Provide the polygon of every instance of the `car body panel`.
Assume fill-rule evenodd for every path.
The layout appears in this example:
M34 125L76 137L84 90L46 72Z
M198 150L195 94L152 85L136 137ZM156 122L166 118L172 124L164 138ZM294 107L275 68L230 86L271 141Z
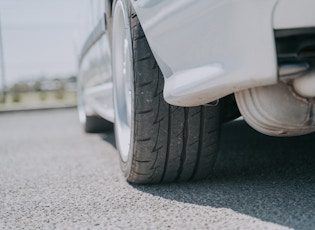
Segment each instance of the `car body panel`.
M278 70L274 30L301 27L315 27L314 13L315 7L315 1L311 0L176 0L169 1L162 0L131 0L139 18L150 46L165 78L164 97L171 104L182 106L192 106L205 104L232 93L255 87L278 84ZM110 4L104 0L92 1L91 32L81 54L79 66L79 90L84 91L85 111L86 115L100 115L110 121L114 121L112 90L111 48L110 43L110 22L103 12L110 12L104 8Z
M315 27L315 0L280 0L276 6L274 13L274 17L273 22L274 29L283 29L296 28Z
M105 7L104 1L94 2L91 8L95 16L92 20L90 33L83 47L79 60L79 65L78 76L79 82L78 86L84 102L84 113L88 116L99 115L109 121L114 122L114 115L112 93L112 80L111 57L111 51L109 37L106 26L104 13Z
M213 0L209 1L201 0L176 0L172 1L160 0L132 0L133 4L137 13L151 48L165 77L164 98L171 104L182 106L190 106L201 105L238 91L248 88L276 84L278 80L278 74L274 36L274 23L278 29L290 26L281 22L286 18L291 16L282 12L286 9L293 7L297 2L302 5L299 9L305 10L309 8L315 9L315 2L308 0L288 0L284 1L274 0ZM315 21L309 21L302 19L298 25L302 26L304 22L308 26L315 24ZM280 16L275 17L275 8Z

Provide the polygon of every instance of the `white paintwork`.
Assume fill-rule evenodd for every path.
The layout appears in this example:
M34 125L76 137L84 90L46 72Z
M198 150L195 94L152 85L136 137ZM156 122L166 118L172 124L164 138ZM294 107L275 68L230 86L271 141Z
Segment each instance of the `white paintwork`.
M274 29L281 29L311 27L315 26L315 0L280 0L275 9L274 18Z
M220 98L234 92L242 92L237 95L248 95L249 89L258 86L250 92L262 91L260 87L267 85L274 85L278 83L278 74L289 73L300 69L277 68L277 63L274 36L274 29L282 29L308 27L315 27L315 0L170 0L131 0L137 13L151 48L165 78L164 96L169 103L181 106L188 106L201 105ZM98 114L110 121L114 121L114 116L112 98L112 74L111 63L112 57L108 32L103 24L97 28L96 24L98 23L106 10L102 7L96 7L97 12L92 14L97 17L93 18L96 34L89 36L95 38L84 54L79 67L79 84L86 104L82 111L87 115ZM294 83L295 90L301 95L314 97L314 78L304 77ZM127 92L125 93L126 101L129 101ZM128 91L129 87L124 87L124 92ZM256 120L251 115L248 120Z
M234 92L249 88L273 84L277 84L277 66L274 36L274 16L275 8L282 18L291 18L289 14L284 14L282 9L286 9L284 2L298 2L302 5L298 9L311 7L315 13L314 4L307 0L284 1L272 0L236 0L232 1L214 0L174 0L170 1L164 0L133 0L133 4L146 34L147 39L165 78L164 96L167 102L180 106L192 106L204 104ZM281 4L280 8L276 8L277 3ZM315 25L315 19L312 24Z
M208 90L211 85L212 81L222 79L222 77L226 73L221 64L213 64L211 65L207 65L200 67L192 69L181 71L175 73L169 78L165 78L165 83L164 92L168 92L168 94L164 94L168 101L172 101L172 104L182 104L184 100L185 103L189 102L191 105L200 103L201 99L205 103L209 102L208 97ZM197 94L200 96L197 98L193 97ZM200 82L204 82L204 84L200 86Z
M138 0L134 4L150 45L156 56L166 80L164 96L169 103L181 106L189 106L200 105L218 99L235 91L260 85L273 84L277 82L277 69L272 21L272 13L277 0L256 1L252 0L242 0L226 1L218 0L202 1L188 0L158 1L146 1ZM220 75L205 66L215 66L219 64L223 70ZM149 2L156 3L150 5ZM198 76L201 73L203 77Z
M96 113L97 114L101 116L107 120L111 122L114 122L114 112L113 107L112 92L113 86L112 82L108 82L108 83L103 84L85 89L84 94L85 102L88 106L90 110L87 114L92 115ZM84 108L87 110L88 108Z
M101 116L110 122L114 122L114 115L112 93L112 80L111 57L111 52L108 34L106 30L104 16L104 7L99 8L95 7L94 10L98 9L99 13L94 12L96 18L93 19L93 22L97 22L91 30L91 32L82 50L79 60L78 89L78 107L80 119L83 124L85 121L85 116L92 116L97 115ZM94 6L99 6L99 3Z

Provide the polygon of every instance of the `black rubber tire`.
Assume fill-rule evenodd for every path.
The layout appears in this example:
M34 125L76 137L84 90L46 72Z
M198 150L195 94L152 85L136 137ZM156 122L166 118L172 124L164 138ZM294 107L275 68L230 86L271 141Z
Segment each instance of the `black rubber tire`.
M154 183L161 183L196 180L203 179L209 176L214 165L217 155L219 142L220 120L220 110L219 105L213 106L203 106L186 108L173 106L166 103L163 97L164 78L155 59L149 46L137 16L128 0L123 2L126 4L129 10L133 52L134 81L133 108L133 123L131 131L131 141L128 161L121 160L121 167L128 182L141 184Z
M97 116L86 116L86 118L84 126L84 131L87 133L103 133L109 131L113 129L113 124L110 122L106 120L101 117Z

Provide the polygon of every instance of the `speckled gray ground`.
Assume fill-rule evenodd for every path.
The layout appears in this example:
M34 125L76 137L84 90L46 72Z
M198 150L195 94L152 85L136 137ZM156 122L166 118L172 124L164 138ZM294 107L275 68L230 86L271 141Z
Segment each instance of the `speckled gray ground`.
M90 135L82 133L75 109L59 110L0 114L0 229L139 229L286 229L290 228L301 229L315 229L315 135L293 138L270 138L257 133L251 129L243 121L237 121L224 126L222 136L222 148L213 178L204 182L148 186L133 186L126 183L120 172L116 149L113 146L114 138L112 132L100 135Z

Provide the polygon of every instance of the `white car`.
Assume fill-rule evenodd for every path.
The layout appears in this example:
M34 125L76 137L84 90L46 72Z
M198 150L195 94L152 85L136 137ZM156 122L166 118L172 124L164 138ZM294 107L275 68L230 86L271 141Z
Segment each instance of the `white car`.
M87 132L105 131L114 123L117 148L120 154L121 168L127 180L133 183L158 183L196 180L204 178L210 174L217 157L221 123L239 117L239 111L245 120L255 129L268 135L277 136L292 136L315 132L315 0L116 0L92 1L94 25L82 51L79 62L79 72L78 107L80 118Z

